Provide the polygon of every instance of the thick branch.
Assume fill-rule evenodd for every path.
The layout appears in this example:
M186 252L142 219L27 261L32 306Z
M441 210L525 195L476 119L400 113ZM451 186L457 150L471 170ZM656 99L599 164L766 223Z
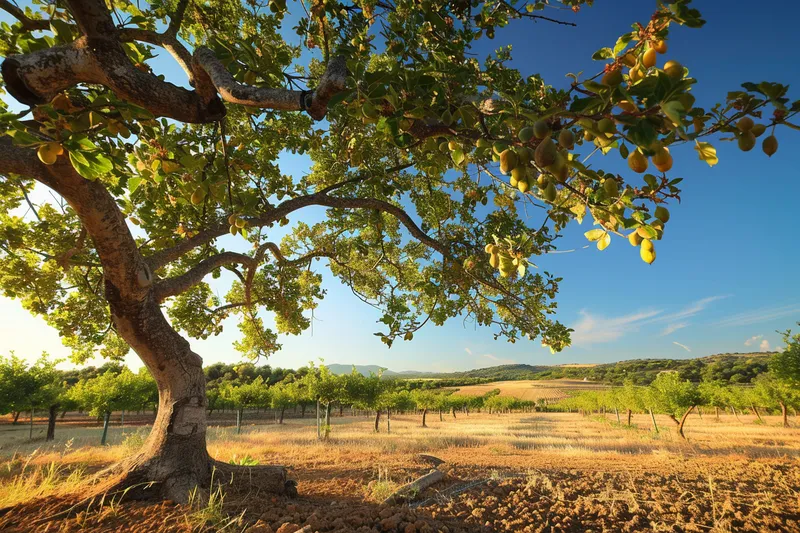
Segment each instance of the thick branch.
M315 121L324 118L329 100L336 94L344 90L347 73L345 59L340 56L331 60L315 91L310 94L305 91L255 87L237 82L211 50L201 46L194 52L194 62L206 72L223 99L228 102L254 107L295 111L305 109Z
M7 12L21 23L24 29L33 31L34 30L44 30L49 29L49 21L41 19L32 19L27 16L22 9L21 9L8 0L0 0L0 9L1 9Z
M168 297L175 296L182 293L201 282L205 276L221 266L232 264L242 264L252 268L255 261L252 257L243 254L232 252L223 252L203 260L187 272L181 275L158 282L154 287L154 294L157 301L162 302Z
M116 34L117 30L106 4L105 0L68 0L69 8L72 15L77 23L81 33L91 39L96 38L106 40L113 38Z

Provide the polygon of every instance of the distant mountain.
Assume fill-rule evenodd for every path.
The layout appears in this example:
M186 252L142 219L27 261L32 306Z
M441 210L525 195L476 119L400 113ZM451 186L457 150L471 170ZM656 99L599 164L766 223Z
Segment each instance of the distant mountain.
M611 363L589 364L536 365L518 364L502 365L459 372L441 373L409 371L395 372L376 365L356 365L356 370L365 375L383 370L383 376L388 377L408 379L426 378L463 380L473 378L495 381L571 378L586 378L593 381L620 384L629 379L638 384L646 384L652 381L659 372L669 370L678 372L682 378L697 382L703 379L719 380L735 383L750 383L755 376L767 371L768 357L773 353L726 353L687 359L636 359ZM333 364L328 366L334 374L346 374L351 372L353 365Z

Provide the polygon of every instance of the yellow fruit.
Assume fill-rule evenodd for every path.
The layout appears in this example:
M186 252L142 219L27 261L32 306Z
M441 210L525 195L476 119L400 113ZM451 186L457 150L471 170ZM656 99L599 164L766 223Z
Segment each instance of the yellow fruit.
M516 168L518 162L516 153L510 149L505 149L500 155L500 169L503 174L508 174Z
M648 161L646 157L637 149L632 151L629 155L627 159L628 165L630 169L637 173L643 173L647 170L648 166Z
M653 43L651 43L652 48L659 54L664 54L667 52L668 46L667 48L667 44L664 40L660 40Z
M58 155L58 150L60 149L60 145L57 143L47 143L49 144L41 145L37 150L37 155L41 162L47 165L52 165L56 162Z
M756 137L760 137L766 130L766 126L763 124L757 123L759 124L755 124L751 131Z
M528 180L529 179L525 178L518 181L517 187L520 192L524 194L525 193L530 189L530 185Z
M236 214L232 214L227 218L229 225L235 225L236 223L237 218L238 218Z
M629 67L631 67L635 65L636 64L636 60L635 56L633 52L628 52L621 58L621 62L625 65Z
M543 173L537 177L537 184L541 189L545 189L549 183L549 179L547 175Z
M628 237L629 243L633 246L639 246L642 242L642 237L635 231L628 235Z
M772 135L765 138L762 144L762 149L764 153L770 157L777 151L778 147L778 142L775 136Z
M510 182L511 186L517 186L519 182L527 179L525 167L518 166L511 171Z
M584 131L583 137L585 141L590 141L594 140L595 137L593 133L587 129L587 130Z
M684 68L679 62L672 60L666 62L663 68L664 72L671 78L675 79L679 79L683 77L684 72Z
M645 69L648 69L656 65L656 61L657 55L655 49L650 48L645 51L642 57L642 63Z
M652 161L656 168L661 172L667 172L672 168L673 164L673 159L670 153L668 148L664 147L657 151L655 155L652 156Z
M670 214L667 208L661 206L657 206L654 213L656 218L659 222L666 223L670 220ZM657 226L661 226L654 223L650 225Z
M622 74L620 69L613 69L608 71L602 76L601 81L602 84L612 87L615 87L621 84L623 80Z
M753 129L755 124L752 118L746 116L740 119L737 124L738 129L743 132L747 132Z
M651 265L656 259L656 254L654 246L652 242L648 239L643 239L641 243L640 251L640 255L643 261Z
M494 245L492 244L486 244L484 249L485 253L492 253L492 252Z
M493 268L497 268L499 263L499 257L497 253L492 253L490 256L489 262L491 267Z
M740 134L738 138L738 145L741 150L746 152L751 150L755 146L756 140L755 136L751 131L747 131Z
M539 120L534 123L533 128L533 132L535 137L539 139L543 139L550 134L550 127L548 123L543 120Z
M569 150L573 148L575 140L574 135L572 131L568 129L563 129L560 133L558 139L559 144L565 149Z
M645 77L644 70L638 64L631 68L629 74L629 78L631 83L635 83Z

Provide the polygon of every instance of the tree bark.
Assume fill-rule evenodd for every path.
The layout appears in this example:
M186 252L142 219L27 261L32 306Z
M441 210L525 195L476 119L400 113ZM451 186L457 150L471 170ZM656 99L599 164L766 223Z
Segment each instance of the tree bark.
M681 438L686 439L684 432L684 427L687 419L689 415L695 407L694 405L691 405L683 415L679 422L678 431Z
M422 419L422 427L428 427L426 424L426 417L428 410L426 407L424 410L423 408Z
M621 424L621 422L618 408L615 405L614 410L618 424Z
M376 408L376 415L374 425L374 429L375 433L379 433L379 424L381 412L379 407L377 410Z
M678 426L680 426L680 422L673 414L669 414L669 418Z
M628 409L627 412L627 426L631 426L632 414L632 410Z
M452 412L452 416L455 420L456 417L456 413L455 408L454 406L451 410Z
M301 403L301 418L304 418L305 413L306 409L306 406L304 402L302 405Z
M751 409L753 413L754 414L755 414L758 420L758 421L763 422L763 420L757 408L754 404L751 404Z
M443 416L442 411L440 408L439 411L440 422L443 422Z
M16 411L14 412L13 413L13 420L12 424L17 424L21 412L20 411Z
M282 424L283 424L284 420L285 407L282 407L280 413L279 422L277 423Z
M788 412L786 404L782 401L779 402L781 408L783 425L784 429L789 427L788 416Z
M54 441L54 435L59 405L52 405L49 409L48 426L46 438L46 441Z

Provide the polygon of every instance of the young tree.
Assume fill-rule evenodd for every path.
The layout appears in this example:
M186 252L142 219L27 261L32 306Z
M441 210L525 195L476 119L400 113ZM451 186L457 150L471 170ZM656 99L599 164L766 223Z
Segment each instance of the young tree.
M224 384L220 392L222 398L232 404L236 410L236 432L240 435L244 411L247 408L251 408L269 405L270 401L270 391L259 375L251 383L237 384L228 382Z
M323 365L313 373L309 373L308 378L308 383L313 396L324 408L324 420L322 426L322 433L318 434L318 438L328 439L331 431L330 416L332 406L334 402L341 401L345 398L345 376L339 376L332 373L327 367ZM319 429L319 411L316 416Z
M293 391L295 387L293 383L283 381L269 388L269 395L270 405L272 409L280 410L278 421L278 424L283 424L285 411L287 407L295 405L295 399L296 395Z
M725 384L719 381L702 381L698 386L698 393L701 399L703 405L715 408L715 418L719 421L719 410L725 408L730 405L730 392Z
M684 428L687 418L701 400L696 387L691 382L684 380L675 372L661 372L649 387L655 408L660 412L667 414L677 425L680 437L685 439Z
M428 410L437 407L439 400L439 394L429 390L421 389L417 389L411 392L411 397L415 405L416 409L422 411L422 427L427 428L426 419Z
M754 381L754 388L752 392L754 399L754 403L763 406L773 408L778 405L781 410L782 423L783 427L789 428L788 415L788 408L791 407L797 408L800 404L800 392L798 388L794 387L786 380L779 379L771 372L758 376Z
M670 214L663 205L679 197L678 180L664 174L672 165L671 147L690 141L709 166L717 162L711 135L735 135L743 151L751 149L767 127L782 125L800 109L785 98L786 87L773 83L747 84L712 111L696 106L687 69L674 60L656 66L656 51L665 51L671 24L700 27L705 22L686 0L659 5L651 19L594 54L599 72L577 77L569 90L559 90L508 66L508 49L482 62L473 55L474 42L516 19L553 20L501 0L483 0L474 5L455 2L314 3L301 47L322 49L307 70L295 64L300 52L283 39L286 1L251 7L236 1L211 5L199 2L114 3L119 24L102 0L68 0L29 11L3 1L0 7L17 21L1 41L4 98L0 102L0 155L3 291L54 325L79 357L100 351L116 357L132 346L159 384L159 410L151 435L137 455L119 465L125 486L155 481L165 497L184 502L192 486L209 484L213 464L206 451L206 400L201 358L179 332L196 339L220 333L224 318L238 313L242 338L235 347L248 356L266 356L278 349L277 333L265 327L257 309L271 311L279 333L297 333L310 326L309 312L323 295L320 276L307 266L315 258L329 258L331 272L363 299L383 310L381 339L389 346L397 339L410 339L427 318L437 325L452 317L471 316L511 340L538 338L557 352L569 343L569 329L550 318L559 284L555 275L527 273L528 259L552 250L565 223L589 216L600 226L586 233L602 249L623 231L650 264ZM271 241L269 228L311 206L327 207L326 220L314 225L300 224L279 244ZM189 89L174 85L150 70L153 46L167 50L185 72ZM291 179L275 163L282 149L307 154L314 163L308 175ZM593 152L625 154L632 174L625 177L604 172L601 161L580 162ZM205 280L225 268L237 274L223 303ZM544 222L529 228L523 214L528 203L545 208ZM64 204L33 200L34 182L58 195ZM242 251L224 249L219 238L229 233L240 236ZM274 469L274 489L283 489L285 472ZM762 143L768 156L778 148L771 134ZM11 214L23 202L31 206L25 219ZM561 0L575 9L592 1ZM293 89L306 78L311 88ZM311 124L327 117L325 129Z

